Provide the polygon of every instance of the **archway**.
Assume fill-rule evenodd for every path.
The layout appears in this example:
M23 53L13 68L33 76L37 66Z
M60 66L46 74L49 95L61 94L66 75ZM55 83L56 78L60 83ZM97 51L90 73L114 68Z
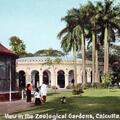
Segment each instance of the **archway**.
M21 72L20 70L18 74L19 82L19 87L20 89L24 89L26 86L26 75L24 71L22 69Z
M51 74L49 70L45 70L44 72L43 70L43 82L44 80L46 84L49 85L51 84Z
M35 88L39 87L39 72L37 70L33 70L31 73L31 80L33 81L31 81L33 85L33 88Z
M90 72L91 74L91 84L93 82L92 79L93 79L92 76L92 71Z
M74 78L74 71L72 70L70 70L68 74L69 74L68 78L69 76L68 81L69 79L69 85L74 85L74 81L75 83Z
M65 71L61 70L57 72L57 83L60 88L64 88L65 86L65 77L64 72Z

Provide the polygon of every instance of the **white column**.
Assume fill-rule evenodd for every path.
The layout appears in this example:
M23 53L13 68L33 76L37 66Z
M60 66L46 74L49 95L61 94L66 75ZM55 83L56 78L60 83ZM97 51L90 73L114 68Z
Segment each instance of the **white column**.
M82 83L81 78L81 74L79 74L81 73L77 74L77 84Z
M57 74L55 70L52 70L51 73L51 86L57 86Z
M90 83L91 83L91 71L89 71L91 70L87 71L87 82Z
M69 73L65 73L65 87L67 87L69 83L68 77L69 79L68 74Z
M30 73L26 73L26 85L29 83L31 83L31 74Z
M41 72L39 72L39 86L41 86L43 82L43 73Z
M77 69L77 84L82 83L81 73L81 69Z

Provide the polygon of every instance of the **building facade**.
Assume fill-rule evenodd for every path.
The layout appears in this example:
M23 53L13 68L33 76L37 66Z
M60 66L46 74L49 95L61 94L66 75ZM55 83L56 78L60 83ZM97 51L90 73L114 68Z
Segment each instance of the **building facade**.
M10 86L12 91L16 90L16 66L15 62L16 64L16 59L18 56L13 52L9 50L1 44L0 45L0 92L5 92L10 90Z
M68 85L76 83L83 83L82 74L82 61L81 59L77 59L76 63L74 62L72 58L64 57L59 57L60 61L58 62L56 62L56 58L54 57L25 57L23 58L19 58L17 61L16 69L18 74L18 78L17 78L18 83L17 83L19 88L24 88L27 84L28 83L32 83L33 87L35 88L41 86L43 80L47 81L48 85L51 87L66 88ZM86 75L87 83L92 83L92 62L90 61L86 61ZM102 68L102 65L99 65L99 69L101 72ZM98 81L93 81L96 82L100 82Z

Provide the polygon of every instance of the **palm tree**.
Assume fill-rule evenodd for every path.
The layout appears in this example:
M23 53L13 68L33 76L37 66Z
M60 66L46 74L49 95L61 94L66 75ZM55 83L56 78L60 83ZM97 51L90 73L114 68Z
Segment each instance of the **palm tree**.
M104 31L104 42L103 40L104 46L104 73L108 73L109 71L109 44L111 41L115 42L116 38L116 34L120 34L120 6L114 5L114 1L110 0L105 0L104 3L100 2L97 2L97 6L99 10L99 12L98 19L103 29L102 31Z
M77 51L79 47L79 42L78 44L79 41L78 40L73 37L75 37L75 33L74 32L75 28L74 28L69 24L67 22L67 26L62 30L60 32L58 35L58 38L61 39L62 39L61 42L61 47L65 53L67 53L71 51L73 51L74 62L73 60L74 64L74 73L75 85L77 82L77 74L76 59L76 51Z
M81 43L79 44L81 48L82 54L82 70L83 84L85 84L87 82L86 77L86 71L85 69L86 67L85 68L86 64L85 60L86 62L85 49L85 32L86 28L85 30L86 24L88 21L87 16L86 18L87 11L85 11L84 6L82 6L78 9L75 9L75 8L71 10L71 14L69 15L71 15L74 22L75 28L74 26L75 30L74 28L75 35L74 33L76 39Z
M98 81L98 75L99 77L98 68L98 46L99 42L104 43L104 56L105 54L104 61L104 73L106 73L108 72L109 60L108 41L115 41L115 36L116 32L119 34L120 29L118 21L120 20L120 16L118 20L119 11L118 13L118 11L120 8L118 6L113 8L112 10L112 6L111 8L113 2L112 2L109 0L105 0L105 1L104 5L102 2L97 2L96 6L93 5L92 2L90 2L87 4L85 9L88 11L88 14L87 14L90 21L89 20L90 29L92 32L92 76L94 81L95 79L97 83ZM109 32L109 36L108 38L108 34ZM113 20L110 19L113 18ZM117 16L117 21L116 19ZM106 25L107 23L107 27ZM104 42L103 40L104 38Z
M66 36L63 37L63 39L70 38L68 39L72 39L72 41L74 44L74 51L76 51L75 49L76 49L75 47L79 43L79 46L76 47L81 48L82 54L82 67L83 83L84 85L87 81L86 80L85 63L85 25L87 22L87 20L86 15L87 11L84 12L84 6L80 6L82 7L80 9L76 9L74 8L69 11L68 10L68 15L64 17L63 21L64 20L66 21L68 26L66 26L68 27L62 30L62 31L59 36L61 35L61 33L66 33L65 31L67 30L67 32ZM84 18L84 22L83 20Z
M84 16L87 18L86 22L86 26L85 24L84 29L85 29L89 32L85 35L86 38L89 42L88 47L91 42L92 44L92 81L93 83L97 81L98 81L96 73L98 74L98 70L96 70L96 68L98 69L98 54L97 50L98 51L96 46L97 44L97 37L96 39L97 33L97 28L98 30L97 26L98 27L97 23L96 14L96 9L92 2L89 1L86 5L82 7L82 11L81 12L86 15Z
M89 20L88 19L88 24L89 36L87 36L87 39L89 39L89 43L88 46L91 42L92 44L92 83L96 82L95 81L95 77L96 69L95 71L96 60L95 62L96 58L95 60L96 56L96 21L95 17L96 15L96 11L95 7L92 2L89 1L84 8L85 11L89 11L87 13L87 17Z

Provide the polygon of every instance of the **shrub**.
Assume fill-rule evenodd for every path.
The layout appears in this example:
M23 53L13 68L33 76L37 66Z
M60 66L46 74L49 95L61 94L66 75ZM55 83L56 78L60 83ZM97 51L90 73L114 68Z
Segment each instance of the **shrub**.
M102 77L103 85L104 88L108 88L111 84L112 82L112 78L111 74L107 73L108 74L104 74Z
M75 95L81 95L83 92L84 94L83 90L81 86L81 84L77 84L76 86L75 84L73 91L71 92Z
M85 83L87 84L83 84L82 87L83 89L87 89L91 87L92 87L91 83Z
M70 85L66 86L66 89L73 89L75 87L73 85L69 84Z
M100 83L94 82L96 83L93 83L92 87L95 88L103 88L103 85Z

